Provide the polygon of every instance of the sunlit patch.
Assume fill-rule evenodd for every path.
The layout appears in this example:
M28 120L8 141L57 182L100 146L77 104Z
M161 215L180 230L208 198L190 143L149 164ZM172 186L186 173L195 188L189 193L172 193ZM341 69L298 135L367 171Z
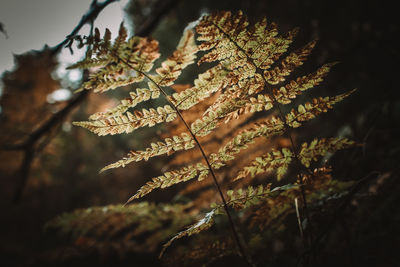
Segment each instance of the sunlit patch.
M62 129L64 132L68 132L71 131L72 125L70 122L64 122L62 125Z
M47 102L51 104L57 102L65 101L70 99L72 94L70 90L61 88L53 92L47 96Z
M72 70L68 72L68 77L71 82L76 82L80 80L81 80L82 76L82 71L78 70L74 69L76 70Z

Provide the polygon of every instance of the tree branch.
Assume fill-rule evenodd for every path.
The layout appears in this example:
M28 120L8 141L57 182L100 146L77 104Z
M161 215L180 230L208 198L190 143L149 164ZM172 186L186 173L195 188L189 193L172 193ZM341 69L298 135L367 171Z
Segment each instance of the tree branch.
M31 133L27 139L23 143L3 146L1 149L6 150L24 150L24 157L19 170L19 175L20 181L16 189L13 199L14 203L20 202L23 192L28 180L33 159L37 152L36 146L39 140L67 117L73 109L86 99L89 91L84 90L75 97L68 101L65 107L56 113L40 127ZM69 41L85 24L89 23L93 24L94 21L103 9L110 4L120 0L108 0L98 4L97 0L93 0L87 13L83 15L79 23L65 39L57 45L51 48L51 52L54 57ZM136 34L139 35L148 35L157 25L160 20L179 0L162 1L160 0L156 9L139 29Z
M93 22L104 8L110 4L118 1L120 0L107 0L102 3L98 4L97 0L93 0L88 11L82 16L80 21L78 24L66 38L61 42L57 45L52 48L52 55L54 55L58 53L63 47L63 46L67 44L71 37L75 36L85 24Z

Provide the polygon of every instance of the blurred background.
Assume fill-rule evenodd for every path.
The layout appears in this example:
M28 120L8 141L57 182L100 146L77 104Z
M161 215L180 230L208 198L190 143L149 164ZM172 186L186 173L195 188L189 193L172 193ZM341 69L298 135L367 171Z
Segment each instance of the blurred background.
M88 35L92 24L103 32L107 26L115 37L122 20L132 34L150 36L159 41L162 60L172 52L187 24L198 19L203 14L219 10L242 11L254 22L264 17L277 23L281 33L299 26L300 32L292 47L297 49L312 39L319 39L318 45L306 63L297 74L305 74L328 62L339 61L321 86L306 97L336 95L357 87L358 91L330 112L297 133L296 139L301 140L308 136L345 136L362 143L363 147L335 155L329 162L333 167L333 176L344 181L374 176L360 191L359 196L343 212L327 248L320 252L319 262L329 266L339 264L346 266L395 266L400 264L398 252L400 221L399 197L400 109L397 78L400 53L397 38L400 27L393 1L320 1L316 0L248 1L171 0L71 1L52 0L20 1L2 0L0 4L0 195L1 199L0 254L4 266L101 265L160 266L157 256L161 243L193 221L190 213L185 213L191 195L184 195L188 200L178 200L173 196L184 187L173 188L150 194L137 208L149 211L146 216L181 216L179 222L170 223L171 229L160 236L139 235L134 247L121 245L132 226L122 219L110 216L106 222L111 225L121 223L123 230L119 235L110 237L106 227L100 231L103 239L108 241L97 247L87 240L71 235L61 237L58 230L45 230L46 223L61 214L91 207L123 204L149 178L158 175L172 164L180 165L179 154L176 158L162 157L99 174L102 167L123 157L131 149L141 149L168 131L165 127L145 128L128 135L99 137L81 128L72 126L71 121L87 119L90 114L113 106L129 92L129 87L102 95L85 92L73 94L87 74L77 70L65 70L68 65L82 58L85 52L74 45L67 47L69 33ZM283 266L294 261L281 262L281 256L295 257L279 246L286 241L281 238L271 253L271 266ZM195 68L189 68L177 82L176 90L187 87L196 75ZM219 265L226 266L232 263L229 258L220 261ZM164 213L160 214L152 203L162 205ZM182 203L172 207L162 203ZM151 217L142 217L144 224Z

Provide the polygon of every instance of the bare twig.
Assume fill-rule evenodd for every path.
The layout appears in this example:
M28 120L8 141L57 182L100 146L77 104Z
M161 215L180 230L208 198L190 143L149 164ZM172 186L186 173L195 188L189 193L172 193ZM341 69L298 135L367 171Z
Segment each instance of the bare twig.
M82 16L80 21L78 24L66 38L61 42L57 45L52 48L52 55L54 55L58 53L63 47L65 45L69 42L70 38L76 35L80 30L83 26L89 23L93 23L94 21L103 9L110 4L118 1L120 0L107 0L102 3L98 4L97 0L93 0L88 11Z
M137 31L135 31L135 35L140 36L146 36L150 34L152 30L153 29L157 26L163 16L171 10L180 0L160 0L154 5L154 9L151 15L147 17L145 21L141 24Z
M65 107L55 114L44 124L35 131L29 135L28 139L24 142L20 144L14 145L14 150L24 150L24 158L20 168L19 177L20 177L20 181L15 192L13 199L14 203L18 203L20 200L24 189L28 179L32 162L37 151L36 145L40 139L54 127L64 120L72 110L75 107L85 99L87 95L87 91L84 91L70 101L68 103Z
M294 201L295 201L295 207L296 211L297 219L298 224L301 237L303 237L303 229L302 225L301 220L299 209L298 202L298 198L296 197Z

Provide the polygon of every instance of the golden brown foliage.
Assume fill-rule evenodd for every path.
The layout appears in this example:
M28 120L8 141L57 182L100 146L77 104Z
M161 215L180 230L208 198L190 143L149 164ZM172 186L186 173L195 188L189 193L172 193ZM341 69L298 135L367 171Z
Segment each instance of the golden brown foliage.
M164 204L157 204L145 202L127 206L115 205L76 210L71 213L66 213L61 215L46 224L46 231L56 230L62 227L63 231L62 234L64 238L72 239L73 244L81 249L93 248L104 253L111 249L116 250L119 255L134 252L148 253L159 248L160 244L185 225L193 221L189 211L190 205L174 204L175 205ZM140 236L145 238L140 243L135 239Z
M175 170L170 170L146 183L127 202L140 198L159 188L164 188L193 179L204 180L214 171L226 166L258 140L286 134L293 140L287 129L299 127L309 120L328 110L355 91L353 90L336 96L316 98L284 114L280 107L291 102L305 91L319 85L335 63L325 64L313 73L287 81L289 75L306 60L317 42L313 40L293 53L286 53L299 29L294 29L283 35L278 34L277 25L264 19L250 26L246 16L240 10L237 14L220 12L202 17L196 26L197 40L202 42L197 46L194 39L195 33L187 29L173 54L152 72L155 61L159 56L157 42L149 38L135 37L128 39L122 23L118 38L112 44L110 34L107 30L102 40L97 30L94 38L88 38L88 44L94 46L86 58L71 67L96 68L82 88L98 92L102 92L124 85L146 81L149 88L140 88L130 93L130 97L122 100L119 105L104 112L93 114L88 121L74 123L100 135L129 133L141 127L171 122L179 117L185 126L173 136L152 144L144 151L131 151L125 158L107 166L103 170L124 166L133 161L147 160L151 157L194 148L196 142L202 149L204 140L221 129L224 133L217 149L200 159ZM278 181L283 179L292 162L299 164L294 177L310 175L310 162L330 152L349 147L355 143L344 138L315 139L308 145L304 143L299 154L293 142L288 146L273 149L259 156L247 153L247 161L252 162L237 173L236 179L263 173L276 172ZM260 205L268 205L277 212L298 194L303 184L286 181L282 186L259 185L226 192L229 206L239 209ZM186 66L193 63L197 51L206 51L196 63L215 62L212 66L198 76L193 85L171 94L167 93ZM225 213L223 205L215 205L204 218L172 238L164 247L163 252L175 239L195 234L212 226L215 216ZM169 104L155 108L127 111L141 102L155 99L164 95ZM311 184L307 193L324 189L322 185L330 186L330 178L321 183ZM240 129L223 130L220 126L235 120L241 121ZM307 181L317 181L327 176L315 171ZM198 114L195 105L207 103L203 113ZM261 113L255 123L249 121L255 113ZM182 114L191 114L192 119L186 120ZM234 175L228 178L235 181ZM274 110L268 115L267 110Z

